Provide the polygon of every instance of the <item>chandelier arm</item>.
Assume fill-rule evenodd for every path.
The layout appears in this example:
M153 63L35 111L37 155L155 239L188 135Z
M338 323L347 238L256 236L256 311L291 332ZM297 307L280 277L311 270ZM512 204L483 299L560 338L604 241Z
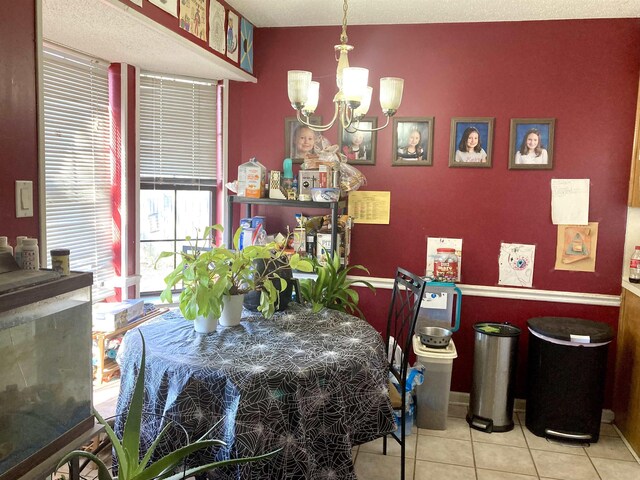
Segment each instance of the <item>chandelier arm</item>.
M302 116L300 110L297 111L297 120L304 125L314 131L319 132L323 132L329 130L333 126L336 121L338 114L338 105L339 104L335 103L335 109L333 117L329 123L323 125L319 125L311 124L309 120L309 117L305 115L306 121Z
M354 132L348 132L350 133L354 133L355 131L366 132L375 132L381 130L385 128L389 125L390 120L390 116L386 116L387 119L386 122L383 126L371 129L359 128L359 121L357 121L353 127L355 129Z

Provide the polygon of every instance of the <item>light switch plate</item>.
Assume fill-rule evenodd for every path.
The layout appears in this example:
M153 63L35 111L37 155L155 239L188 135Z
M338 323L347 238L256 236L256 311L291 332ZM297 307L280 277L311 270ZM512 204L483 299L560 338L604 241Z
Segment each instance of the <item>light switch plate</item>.
M33 217L33 181L16 181L15 194L16 192L16 218L27 217Z

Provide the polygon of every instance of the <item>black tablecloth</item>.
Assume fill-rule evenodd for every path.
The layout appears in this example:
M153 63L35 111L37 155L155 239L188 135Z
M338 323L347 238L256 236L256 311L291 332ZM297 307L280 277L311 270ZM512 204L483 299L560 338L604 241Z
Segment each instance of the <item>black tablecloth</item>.
M385 354L382 338L369 324L353 316L330 310L314 314L309 310L296 304L268 321L258 314L246 316L239 327L224 328L207 335L195 333L191 322L185 321L177 310L139 326L146 340L145 418L171 419L185 428L192 440L197 439L213 425L223 419L212 435L227 442L227 446L190 457L189 464L262 454L282 447L281 452L271 460L212 471L209 476L215 479L275 479L279 478L314 479L355 479L351 451L352 447L384 435L395 428L387 391ZM122 372L121 389L117 407L116 429L120 429L133 389L141 352L140 335L134 330L127 333L118 357ZM145 432L152 440L162 427L162 421L144 421ZM165 453L177 447L179 435L172 435L160 446L160 453Z

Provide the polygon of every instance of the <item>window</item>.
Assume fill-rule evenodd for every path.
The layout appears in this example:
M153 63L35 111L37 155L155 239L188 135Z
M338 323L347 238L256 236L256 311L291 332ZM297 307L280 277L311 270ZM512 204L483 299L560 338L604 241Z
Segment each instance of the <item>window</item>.
M197 230L214 223L216 172L216 88L213 82L170 78L145 72L140 79L140 231L141 293L159 292L165 285L163 279L176 265L175 257L164 258L155 269L155 260L162 251L178 251L187 244L186 236L196 237Z
M96 60L59 52L46 47L43 57L44 136L46 221L45 230L47 248L70 248L70 265L72 270L94 272L93 301L101 300L113 294L113 289L108 286L113 278L112 253L110 130L107 64Z

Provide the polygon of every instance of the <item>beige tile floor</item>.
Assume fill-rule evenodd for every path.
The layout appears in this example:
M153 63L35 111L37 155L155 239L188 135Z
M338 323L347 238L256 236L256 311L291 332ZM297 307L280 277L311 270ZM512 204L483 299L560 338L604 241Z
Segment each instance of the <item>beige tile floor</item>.
M515 429L509 432L487 434L470 428L464 419L466 407L459 405L450 405L446 430L440 431L414 428L413 434L408 437L406 460L406 480L628 480L640 480L640 464L611 424L602 424L599 442L587 446L571 446L550 442L534 435L524 426L524 413L518 412L514 415ZM388 443L388 455L382 455L382 438L353 449L356 473L359 480L398 480L400 471L399 446L391 438ZM94 392L94 401L97 409L107 417L114 409L119 386L117 382L111 382ZM97 480L97 471L87 469L81 473L86 480Z
M441 431L414 428L414 433L408 438L406 466L407 479L420 480L634 480L640 480L640 465L612 425L602 423L600 439L597 443L584 447L552 443L531 433L524 425L524 413L515 413L515 428L509 432L489 434L470 429L464 418L466 411L464 406L452 405L447 420L447 430ZM382 440L376 441L354 448L355 470L360 480L389 480L398 479L400 470L399 447L394 443L386 456L382 455Z

